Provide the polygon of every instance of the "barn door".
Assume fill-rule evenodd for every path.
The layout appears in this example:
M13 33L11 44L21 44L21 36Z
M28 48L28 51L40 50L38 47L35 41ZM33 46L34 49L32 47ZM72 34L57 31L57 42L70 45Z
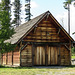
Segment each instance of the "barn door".
M34 65L45 65L45 47L41 46L37 46L34 51Z
M47 65L58 65L58 47L53 46L49 46L47 49L47 58L48 56L47 62L48 60Z

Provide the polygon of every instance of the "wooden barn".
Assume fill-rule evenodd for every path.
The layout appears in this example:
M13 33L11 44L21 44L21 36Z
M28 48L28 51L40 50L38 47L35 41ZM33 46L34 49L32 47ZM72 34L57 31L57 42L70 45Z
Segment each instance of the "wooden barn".
M10 65L27 66L41 66L45 65L43 66L54 65L71 65L71 44L74 40L72 38L67 32L58 22L49 11L48 11L44 13L31 20L30 21L23 24L17 27L15 30L16 33L9 39L4 42L10 42L11 44L15 44L17 45L14 51L7 53L2 54L2 60L1 58L2 62L0 62L4 65Z

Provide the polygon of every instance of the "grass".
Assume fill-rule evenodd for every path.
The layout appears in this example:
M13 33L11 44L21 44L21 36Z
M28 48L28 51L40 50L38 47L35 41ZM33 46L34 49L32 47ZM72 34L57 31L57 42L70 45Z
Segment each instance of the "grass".
M75 56L71 56L72 59L75 59Z
M75 59L75 53L72 53L72 54L71 58L74 59Z
M38 68L32 67L14 67L16 68L9 67L5 67L1 66L0 69L0 75L75 75L75 64L74 66L64 67L52 67L54 68L50 67L48 68L42 67L44 68L39 68L37 67Z

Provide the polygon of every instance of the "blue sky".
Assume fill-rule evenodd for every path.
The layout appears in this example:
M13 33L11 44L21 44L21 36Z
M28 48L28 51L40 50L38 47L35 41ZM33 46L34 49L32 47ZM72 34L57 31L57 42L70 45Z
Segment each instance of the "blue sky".
M37 3L38 7L38 8L34 10L33 8L31 9L37 13L35 14L39 14L47 11L48 10L53 14L55 15L60 14L63 10L64 12L63 3L64 0L59 0L61 1L57 0L31 0L34 1ZM33 14L35 13L33 12L32 12Z
M60 0L60 1L59 0L31 0L32 3L31 3L31 11L34 18L36 16L49 10L52 14L56 16L57 14L60 14L62 12L65 11L64 7L63 7L63 3L65 0ZM25 4L25 0L21 0L22 3ZM33 4L33 2L35 3ZM35 6L33 7L33 6ZM34 5L35 4L35 5Z

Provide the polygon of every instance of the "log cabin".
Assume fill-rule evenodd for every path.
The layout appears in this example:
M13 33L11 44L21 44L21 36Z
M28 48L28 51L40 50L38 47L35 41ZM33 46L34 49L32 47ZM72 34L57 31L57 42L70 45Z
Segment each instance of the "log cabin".
M60 65L71 65L71 46L73 41L74 41L73 39L67 32L59 23L49 11L46 12L34 18L28 22L25 23L21 25L16 28L15 27L15 32L16 32L11 38L5 41L6 42L8 42L12 44L16 44L17 45L15 49L15 50L12 51L7 53L2 54L2 64L5 65L10 65L27 66L43 66Z

